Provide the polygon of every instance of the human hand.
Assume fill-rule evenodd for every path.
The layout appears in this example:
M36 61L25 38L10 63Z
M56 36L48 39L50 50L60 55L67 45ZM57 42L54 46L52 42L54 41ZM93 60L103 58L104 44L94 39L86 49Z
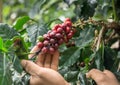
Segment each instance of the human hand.
M45 53L39 53L35 62L35 63L41 67L48 68L52 69L57 71L58 69L59 57L59 53L57 49L53 54L47 54L49 53L43 54ZM39 49L37 45L35 46L34 47L31 51L31 53L34 53L39 51ZM33 58L31 57L35 54L31 54L30 53L29 58Z
M56 71L51 69L38 66L38 65L31 61L26 60L22 60L21 63L23 67L26 71L27 72L31 75L30 80L30 85L69 85L61 75Z
M39 53L36 61L34 62L36 63L26 60L22 60L21 63L23 67L26 71L27 72L31 75L30 80L30 85L68 85L68 84L61 75L57 72L59 57L59 52L57 51L55 51L55 53L51 55L52 54L47 54ZM31 51L31 53L34 53L38 51L39 50L38 46L35 46ZM29 57L30 58L35 54L30 54Z
M93 69L89 71L86 75L87 78L92 78L94 80L96 80L94 81L98 84L96 85L120 85L113 73L107 70L104 70L103 72L99 70L95 69Z

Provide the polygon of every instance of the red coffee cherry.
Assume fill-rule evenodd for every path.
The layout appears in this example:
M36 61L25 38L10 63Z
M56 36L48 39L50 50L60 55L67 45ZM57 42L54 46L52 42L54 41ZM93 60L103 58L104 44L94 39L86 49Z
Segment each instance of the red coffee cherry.
M44 46L45 46L49 45L49 41L48 40L44 40L44 43L43 41Z
M38 42L37 44L38 48L42 48L44 46L42 42Z
M70 21L66 21L65 24L70 27L72 26L72 22Z
M48 52L48 48L47 47L43 47L41 51L44 53L47 53Z
M52 54L55 52L55 49L52 47L49 48L49 53Z

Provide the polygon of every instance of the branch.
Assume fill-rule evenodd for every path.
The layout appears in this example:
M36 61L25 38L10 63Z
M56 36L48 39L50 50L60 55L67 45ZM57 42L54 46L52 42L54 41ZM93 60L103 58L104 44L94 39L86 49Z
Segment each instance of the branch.
M105 31L105 27L103 26L102 25L102 29L101 29L99 34L97 43L96 47L96 51L99 49L100 43L102 39L104 31Z
M112 5L113 9L114 19L116 21L118 21L116 10L115 5L115 0L112 0Z

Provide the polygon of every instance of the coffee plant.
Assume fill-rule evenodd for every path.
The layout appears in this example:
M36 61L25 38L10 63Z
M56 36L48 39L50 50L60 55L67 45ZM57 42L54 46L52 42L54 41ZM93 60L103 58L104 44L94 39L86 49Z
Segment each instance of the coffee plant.
M73 85L96 85L95 81L91 79L87 79L85 75L88 71L94 68L98 69L102 71L105 69L112 71L115 75L119 82L120 80L120 15L120 0L29 0L19 0L17 1L15 0L8 2L4 0L3 9L3 19L4 23L0 23L0 85L29 85L30 76L22 67L20 63L21 59L25 59L35 61L36 57L40 52L53 54L56 49L58 49L60 53L59 61L59 73L69 82ZM29 59L28 56L30 54L30 50L36 45L39 47L39 51L34 53L32 59ZM16 17L9 17L14 15L15 13ZM8 4L8 6L5 5Z

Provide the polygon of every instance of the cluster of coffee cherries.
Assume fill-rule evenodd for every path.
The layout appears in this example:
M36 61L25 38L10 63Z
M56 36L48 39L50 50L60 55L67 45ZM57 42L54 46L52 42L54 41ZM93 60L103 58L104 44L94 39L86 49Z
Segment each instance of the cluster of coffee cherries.
M53 30L50 30L45 34L42 36L40 36L38 37L39 41L37 44L38 47L40 48L41 52L45 53L49 53L52 54L56 51L54 50L57 50L59 46L60 45L64 43L68 43L69 41L69 39L71 39L75 31L76 30L72 28L72 23L70 19L68 18L66 18L64 22L60 24L56 24L52 29Z

